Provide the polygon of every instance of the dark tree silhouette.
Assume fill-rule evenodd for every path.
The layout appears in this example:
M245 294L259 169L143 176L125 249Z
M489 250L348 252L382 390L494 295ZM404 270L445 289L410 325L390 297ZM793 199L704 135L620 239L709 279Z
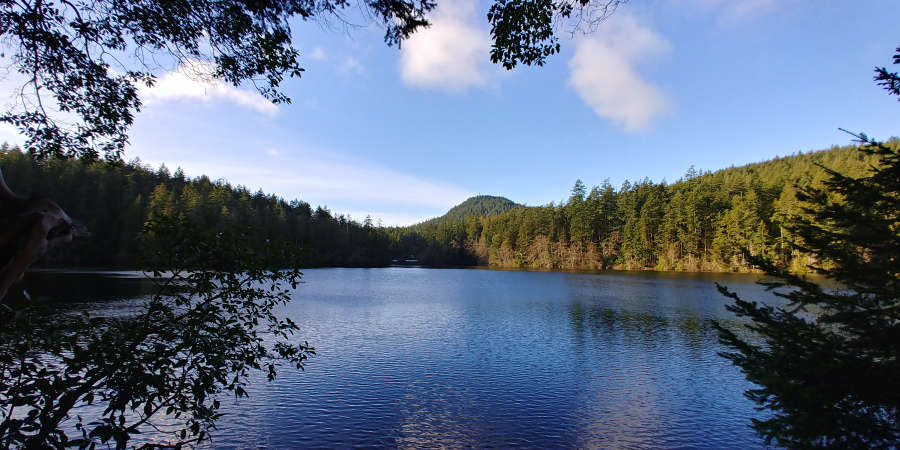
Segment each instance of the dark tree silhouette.
M561 47L555 33L561 22L567 22L571 33L593 31L598 24L612 15L617 8L628 0L565 0L561 1L547 0L496 0L486 16L491 25L491 34L495 40L490 55L492 63L498 63L509 70L520 64L542 66L550 56L559 52Z
M271 382L282 365L300 369L315 349L293 337L299 328L291 319L277 316L277 309L289 301L302 273L286 261L297 256L295 246L284 242L258 242L243 229L221 231L200 227L183 218L163 217L148 221L142 240L146 257L145 266L157 282L157 292L140 305L122 309L116 315L95 317L29 307L12 314L0 310L0 448L95 448L99 442L118 448L180 448L206 439L219 417L220 400L233 396L242 397L253 370L264 370ZM84 406L96 404L94 412L85 411Z
M863 152L879 158L866 177L850 177L826 168L829 178L822 189L804 188L798 194L808 216L800 216L788 227L796 238L794 247L819 257L815 271L833 281L837 287L830 288L790 274L759 258L754 261L768 273L785 281L768 285L773 288L788 288L775 293L787 300L786 306L772 306L744 300L720 285L720 291L735 301L727 309L750 321L746 326L758 336L750 337L738 330L717 324L721 342L732 350L722 354L742 369L748 379L759 387L746 391L747 396L772 414L766 419L753 421L753 426L767 441L790 447L885 448L900 446L900 339L900 162L900 152L861 134L856 135ZM879 67L875 79L891 93L897 95L898 75ZM900 48L893 61L900 64Z

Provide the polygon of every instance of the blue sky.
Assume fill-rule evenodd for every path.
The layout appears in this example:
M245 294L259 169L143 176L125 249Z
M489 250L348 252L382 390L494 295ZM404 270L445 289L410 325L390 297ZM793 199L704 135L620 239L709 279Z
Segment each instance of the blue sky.
M692 164L706 171L850 142L838 127L864 131L879 139L898 134L898 103L872 83L873 66L889 64L900 39L896 26L900 3L888 1L820 2L785 0L633 0L590 35L561 33L563 50L544 67L506 70L490 64L488 26L484 16L489 4L472 0L440 0L433 27L412 37L400 50L383 45L382 30L360 18L350 18L358 27L299 22L293 31L307 72L283 85L294 104L272 106L249 89L201 82L183 70L162 74L156 88L144 91L145 106L132 129L127 159L182 168L191 176L203 174L347 213L360 220L367 214L387 225L412 223L435 216L473 194L498 194L531 206L564 199L577 177L589 185L648 177L676 181Z

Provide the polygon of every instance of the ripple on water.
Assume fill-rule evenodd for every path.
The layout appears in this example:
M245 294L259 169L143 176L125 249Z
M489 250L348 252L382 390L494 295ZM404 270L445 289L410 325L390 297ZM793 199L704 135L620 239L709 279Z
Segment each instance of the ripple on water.
M249 386L250 397L226 403L224 416L209 448L459 447L716 448L762 446L747 424L756 411L741 393L749 387L738 370L716 354L720 349L709 319L727 318L726 299L717 293L710 277L643 274L576 274L391 268L308 270L290 305L283 311L302 326L300 337L315 346L319 355L308 362L305 372L282 370L275 383L266 383L262 374ZM732 277L721 280L746 295L765 295L748 278Z

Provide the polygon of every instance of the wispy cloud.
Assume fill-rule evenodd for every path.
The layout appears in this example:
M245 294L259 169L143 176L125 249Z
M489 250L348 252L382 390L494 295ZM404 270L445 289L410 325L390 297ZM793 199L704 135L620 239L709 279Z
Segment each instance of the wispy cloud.
M315 47L308 57L314 60L320 61L325 59L326 57L326 53L323 48L319 47Z
M365 71L363 64L357 59L353 57L348 57L343 61L339 67L340 72L345 75L355 74L362 75Z
M440 214L469 197L472 193L464 189L379 166L366 161L336 156L327 152L316 152L270 147L265 152L269 155L277 155L277 159L238 160L223 164L211 163L207 160L180 160L176 164L168 163L169 167L180 166L188 176L207 175L214 179L224 178L233 184L242 184L253 190L260 188L269 193L273 193L289 199L299 198L314 205L326 205L336 213L350 212L355 219L361 220L367 215L382 219L385 225L402 225L414 223ZM146 158L150 164L160 165L156 158Z
M487 79L487 67L490 38L488 32L480 26L481 21L477 11L477 2L473 0L457 0L440 3L431 21L431 27L416 33L404 43L401 58L401 77L407 84L420 87L437 88L450 91L461 91L471 87L485 86Z
M258 93L237 88L212 77L213 68L210 64L198 61L192 61L181 66L176 70L166 73L159 77L153 87L149 88L142 86L140 92L141 97L145 104L150 105L176 100L222 101L232 103L268 115L272 116L278 113L278 107Z
M773 11L781 5L786 4L791 0L692 0L693 5L690 9L697 11L703 11L710 12L716 15L719 21L725 24L731 24L756 17ZM685 7L685 2L680 2L677 7L681 8Z
M607 21L593 35L576 40L574 54L568 65L571 72L569 82L584 102L592 108L596 114L623 126L626 131L637 132L646 129L655 118L667 111L668 103L656 86L643 79L635 67L649 57L666 52L671 47L666 40L650 29L639 24L633 17L618 14L614 20Z

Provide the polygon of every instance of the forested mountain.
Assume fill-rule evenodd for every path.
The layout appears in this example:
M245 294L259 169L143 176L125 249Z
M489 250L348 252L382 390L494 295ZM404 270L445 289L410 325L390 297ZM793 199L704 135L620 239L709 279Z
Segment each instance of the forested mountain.
M417 258L424 264L451 265L482 264L503 268L558 269L639 269L705 271L742 271L751 269L744 258L743 249L754 255L766 255L798 272L805 271L808 256L790 252L785 242L790 237L781 225L786 219L804 213L795 196L796 186L819 185L826 176L824 167L852 176L862 176L875 160L851 145L823 151L797 154L764 162L710 172L701 172L692 168L674 184L656 183L649 180L626 181L616 189L608 181L589 189L578 179L566 201L545 206L517 208L494 216L474 215L424 226L420 225L391 231L396 251ZM893 140L888 144L896 148L900 142Z
M477 195L469 198L463 202L455 206L442 216L429 220L413 226L413 228L419 228L426 226L447 222L464 220L467 216L491 216L501 214L511 210L522 206L504 197L485 195Z
M393 227L386 229L392 241L392 250L398 260L413 259L418 264L440 266L451 265L462 266L479 264L479 260L466 246L458 244L454 239L459 233L459 227L463 227L467 224L525 207L504 197L484 195L474 196L455 206L442 216L406 227Z
M360 224L342 215L335 216L325 207L312 208L308 203L296 200L289 202L261 191L251 192L242 186L233 186L223 180L214 181L205 176L189 179L178 169L172 175L164 166L154 171L136 161L128 163L55 159L40 163L27 154L3 144L0 148L0 163L8 184L17 193L28 195L41 195L55 201L72 217L85 223L90 235L76 239L72 246L46 259L45 264L73 267L135 267L138 256L138 237L146 220L162 214L183 215L203 227L250 226L256 233L256 239L283 239L295 243L307 251L306 266L378 266L390 264L389 241L385 231L373 226L370 219Z

